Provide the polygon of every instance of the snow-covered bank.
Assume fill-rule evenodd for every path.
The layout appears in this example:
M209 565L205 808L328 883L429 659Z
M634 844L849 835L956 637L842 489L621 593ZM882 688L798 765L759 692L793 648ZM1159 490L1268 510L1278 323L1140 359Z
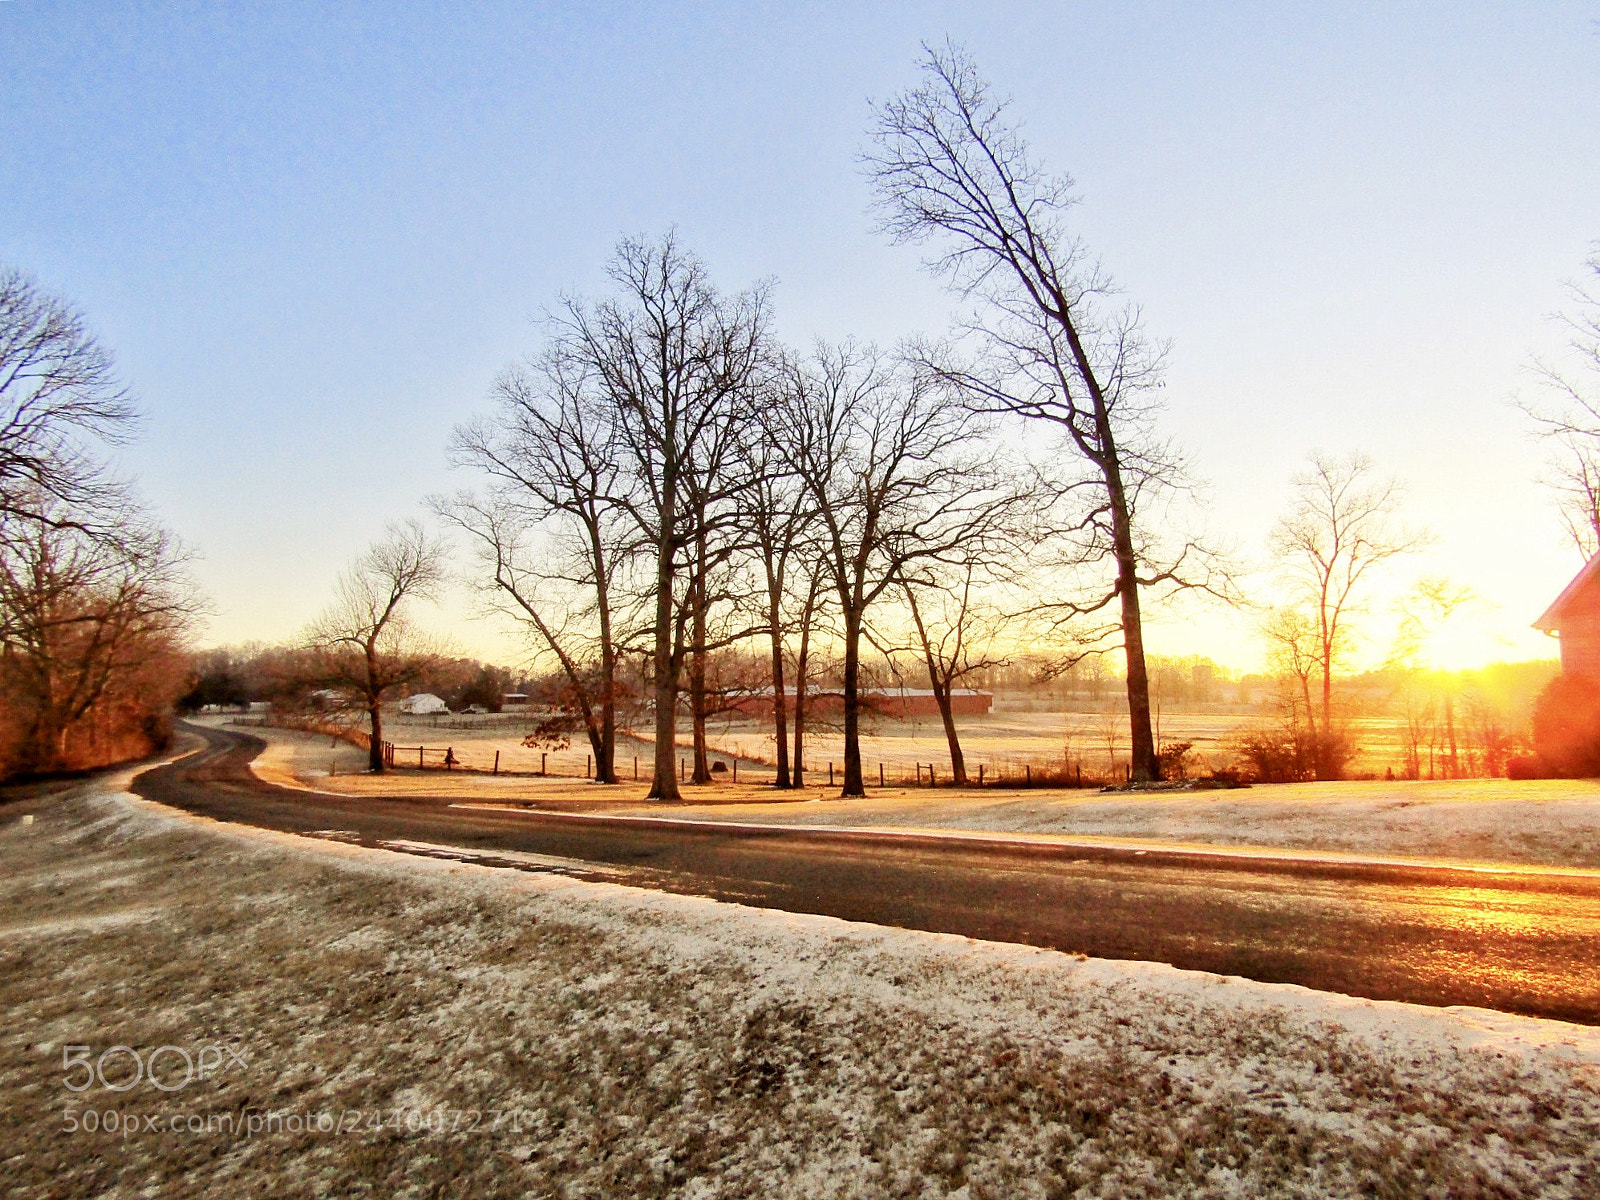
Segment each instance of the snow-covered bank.
M0 827L0 991L11 1018L0 1064L14 1185L63 1194L342 1194L372 1188L387 1194L781 1196L1595 1195L1600 1189L1600 1043L1590 1029L1498 1015L1352 1000L1291 988L774 912L539 875L464 866L214 825L108 795L40 809L36 824ZM224 1038L244 1050L251 1066L175 1096L143 1089L99 1098L129 1111L372 1111L518 1113L495 1129L165 1138L63 1132L64 1110L87 1101L60 1086L62 1045L174 1046Z

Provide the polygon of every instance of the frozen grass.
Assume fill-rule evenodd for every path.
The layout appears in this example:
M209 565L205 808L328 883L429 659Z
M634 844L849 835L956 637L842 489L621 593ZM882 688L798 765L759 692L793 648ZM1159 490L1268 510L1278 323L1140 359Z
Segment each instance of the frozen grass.
M1039 769L1061 770L1065 760L1081 764L1085 777L1122 776L1128 760L1126 715L1114 707L1099 711L1035 711L1002 701L992 714L959 718L963 748L973 778L982 764L989 779L1020 777L1028 763ZM587 740L578 735L565 750L542 752L521 745L528 723L508 714L417 716L391 712L385 719L385 738L399 746L398 759L410 762L402 748L423 745L436 752L451 747L462 765L487 772L499 757L501 770L534 774L543 766L554 775L582 777L589 769ZM862 751L867 773L876 779L881 763L888 781L914 780L921 765L932 763L940 776L948 775L948 747L938 718L891 720L868 717L863 730ZM1195 769L1201 772L1230 764L1229 741L1241 728L1263 719L1257 711L1238 708L1226 711L1166 713L1157 732L1164 742L1191 741ZM714 757L730 765L737 757L741 773L770 782L774 773L775 743L769 722L742 717L713 719L709 732ZM1398 729L1390 719L1369 719L1355 722L1355 738L1363 748L1351 770L1376 774L1401 765ZM842 766L842 732L823 723L808 731L806 761L812 778L825 778L829 761ZM618 769L627 778L636 756L646 775L653 750L651 742L619 734ZM688 731L681 732L681 756L688 758ZM220 724L229 718L206 718Z
M1145 794L1068 790L870 788L867 799L839 801L836 792L814 784L798 797L759 785L722 783L684 791L688 803L669 810L675 818L792 824L939 828L1366 855L1600 868L1600 781L1465 780L1432 782L1364 782L1260 786L1232 791ZM378 779L355 775L327 776L329 754L342 754L341 773L360 769L358 751L330 751L328 738L260 729L270 743L256 770L272 781L369 794L427 794L591 807L633 815L662 815L662 807L644 801L644 784L602 788L578 780L498 779L477 775L414 772Z
M37 823L23 826L16 803L0 809L0 993L9 1019L0 1042L0 1141L7 1194L34 1196L1117 1196L1593 1196L1600 1193L1600 1037L1561 1023L1358 1001L1297 989L799 916L564 879L453 865L212 825L104 793L25 800ZM146 1115L515 1112L494 1131L310 1133L66 1133L64 1112L92 1107ZM71 1093L62 1084L62 1045L198 1048L211 1042L232 1045L248 1062L177 1092Z

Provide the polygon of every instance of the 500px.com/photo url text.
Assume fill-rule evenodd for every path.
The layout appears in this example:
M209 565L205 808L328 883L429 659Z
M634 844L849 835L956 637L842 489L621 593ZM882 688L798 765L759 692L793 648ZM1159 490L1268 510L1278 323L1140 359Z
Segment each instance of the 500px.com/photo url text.
M149 1113L93 1108L63 1113L66 1133L106 1133L126 1137L146 1135L217 1135L250 1137L283 1133L359 1134L392 1131L418 1136L483 1133L520 1133L538 1128L538 1115L524 1110L393 1109L322 1111L318 1112L250 1111L215 1113Z

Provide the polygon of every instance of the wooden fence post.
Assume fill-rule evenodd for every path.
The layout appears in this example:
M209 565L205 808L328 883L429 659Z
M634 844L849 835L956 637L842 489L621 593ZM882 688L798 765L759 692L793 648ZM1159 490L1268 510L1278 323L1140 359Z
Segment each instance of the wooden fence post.
M1031 788L1032 785L1031 780L1031 764L1025 765L1026 782L1027 786Z
M498 774L498 767L500 759L500 751L496 749L492 773L496 775Z
M540 772L541 776L545 776L547 772L546 767L547 753L541 751L541 770Z
M636 783L639 777L638 770L638 766L639 760L636 754L633 759L633 778Z
M829 785L830 787L834 785L834 765L831 760L829 763Z
M981 788L984 782L984 765L980 763L978 771L978 783Z
M593 758L592 754L586 754L586 779L593 779Z
M884 764L880 761L879 767L880 783L880 787L885 786L885 779Z

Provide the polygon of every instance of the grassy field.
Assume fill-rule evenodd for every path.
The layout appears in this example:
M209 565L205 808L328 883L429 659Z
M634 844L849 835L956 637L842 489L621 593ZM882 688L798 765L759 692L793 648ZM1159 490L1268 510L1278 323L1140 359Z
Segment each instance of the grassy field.
M1600 1193L1600 1041L1590 1029L1493 1014L1351 1000L1298 989L773 912L541 875L491 870L225 827L173 815L102 788L0 802L0 1004L0 1140L9 1197L401 1196L726 1197L1589 1197ZM183 1053L211 1070L186 1074Z
M1039 711L1031 705L1008 705L1003 699L992 714L960 718L958 726L970 777L976 778L981 765L987 780L1022 777L1026 768L1060 770L1078 763L1088 779L1121 778L1128 759L1127 718L1121 711ZM417 747L427 747L426 762L436 766L447 748L466 769L526 774L540 773L580 777L592 770L587 742L581 735L561 750L538 750L522 745L530 720L511 714L417 716L387 715L385 737L396 745L398 763L416 762ZM949 749L937 717L896 721L869 719L861 739L866 775L894 782L915 780L920 768L932 763L937 776L949 777ZM1263 720L1261 712L1238 707L1207 712L1163 712L1158 725L1161 743L1192 742L1192 763L1197 774L1231 765L1230 739L1246 726ZM715 757L731 767L737 759L741 776L771 780L776 756L773 732L767 721L721 718L708 731ZM1356 740L1363 752L1351 763L1352 772L1380 775L1401 763L1400 729L1392 720L1372 719L1354 722ZM826 779L830 762L842 771L842 733L825 723L807 732L806 768L812 779ZM648 780L653 759L653 743L625 733L618 739L617 764L623 779L632 780L635 767ZM679 758L689 759L686 733Z

